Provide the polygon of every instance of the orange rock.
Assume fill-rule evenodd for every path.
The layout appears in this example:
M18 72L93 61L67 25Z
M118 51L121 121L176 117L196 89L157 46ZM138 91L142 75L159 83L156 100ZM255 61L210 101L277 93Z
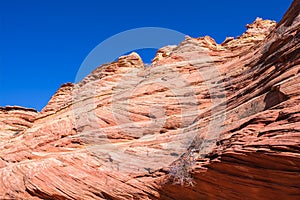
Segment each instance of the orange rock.
M0 199L300 199L300 76L299 38L300 24L300 2L295 0L291 7L278 25L271 21L258 18L253 24L247 25L248 30L237 39L230 38L218 45L210 36L195 39L188 37L178 46L165 47L159 50L151 66L145 68L141 58L135 53L121 57L115 62L99 67L79 83L62 85L43 110L39 114L35 110L18 107L0 108ZM175 181L184 185L173 184Z

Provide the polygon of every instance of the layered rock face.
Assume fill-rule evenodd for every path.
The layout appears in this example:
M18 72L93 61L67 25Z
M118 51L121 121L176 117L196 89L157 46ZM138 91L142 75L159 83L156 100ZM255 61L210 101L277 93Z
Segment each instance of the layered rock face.
M254 23L247 25L248 30L237 39L228 38L221 44L217 44L211 37L197 38L187 37L180 45L160 48L151 66L145 67L140 57L135 53L121 57L115 62L101 66L77 84L64 84L51 99L46 107L39 113L33 110L19 107L0 108L0 199L300 199L300 34L300 2L296 0L279 23L258 18Z
M9 139L11 137L15 135L19 134L23 131L31 127L34 121L38 114L36 110L32 109L15 106L8 106L4 108L0 108L0 136L1 140Z

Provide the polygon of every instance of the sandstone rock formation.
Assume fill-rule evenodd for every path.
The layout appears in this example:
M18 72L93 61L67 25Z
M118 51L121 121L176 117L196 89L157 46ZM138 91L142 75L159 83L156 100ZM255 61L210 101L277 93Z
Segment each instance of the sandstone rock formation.
M151 66L145 68L141 58L135 53L121 57L115 62L101 66L77 84L64 84L51 99L46 107L38 114L35 110L18 107L0 108L0 199L300 199L300 20L300 2L295 0L279 24L258 18L253 24L247 25L248 30L237 39L228 38L221 44L217 44L211 37L197 38L187 37L180 45L166 47L159 50Z
M37 111L33 109L20 107L16 106L8 106L4 108L0 108L0 139L3 140L8 139L13 136L18 134L27 129L30 128L35 120L36 116L38 115Z

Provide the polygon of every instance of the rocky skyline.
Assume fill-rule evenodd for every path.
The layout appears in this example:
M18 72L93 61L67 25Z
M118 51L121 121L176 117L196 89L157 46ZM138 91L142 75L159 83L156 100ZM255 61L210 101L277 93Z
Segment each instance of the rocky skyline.
M187 37L177 46L169 46L159 49L151 65L146 67L139 55L135 53L120 57L117 61L100 66L78 83L67 83L62 85L42 111L14 106L0 108L0 199L251 199L300 199L300 193L300 52L300 2L295 0L280 22L257 18L252 24L248 24L246 32L237 38L227 38L222 44L218 44L209 36L198 38Z

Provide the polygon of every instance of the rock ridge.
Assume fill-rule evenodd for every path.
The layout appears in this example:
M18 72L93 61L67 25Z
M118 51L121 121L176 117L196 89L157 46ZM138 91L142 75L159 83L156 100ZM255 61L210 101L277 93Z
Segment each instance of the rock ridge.
M281 21L277 25L274 21L258 18L251 24L247 25L247 31L238 38L227 38L223 43L218 44L208 36L197 38L186 37L184 41L177 46L169 46L159 49L151 65L146 67L137 53L120 57L117 61L102 65L77 84L69 83L62 85L41 112L16 106L0 108L0 199L152 199L296 199L300 198L300 56L300 2L295 0ZM183 185L173 184L178 181Z

